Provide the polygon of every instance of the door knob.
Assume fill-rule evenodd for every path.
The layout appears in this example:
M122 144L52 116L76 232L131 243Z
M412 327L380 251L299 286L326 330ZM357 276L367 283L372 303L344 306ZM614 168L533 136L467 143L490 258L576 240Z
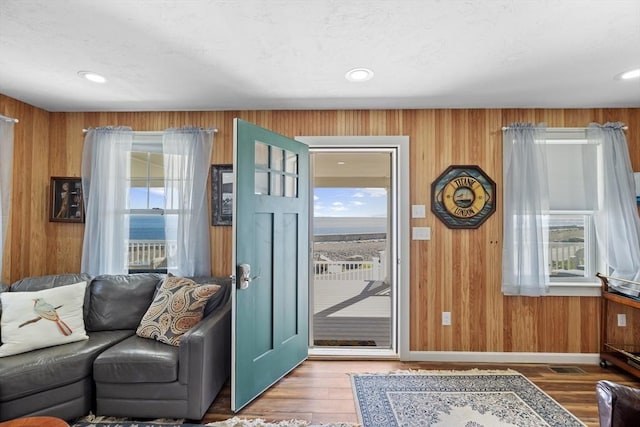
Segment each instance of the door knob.
M237 282L238 289L247 289L251 281L260 277L261 276L255 276L251 277L251 268L249 264L240 264L237 268L237 276L239 279Z

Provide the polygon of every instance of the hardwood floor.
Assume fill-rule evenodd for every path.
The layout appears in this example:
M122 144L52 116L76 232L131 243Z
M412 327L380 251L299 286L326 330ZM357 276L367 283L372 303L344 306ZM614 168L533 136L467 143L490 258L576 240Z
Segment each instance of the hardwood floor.
M276 421L288 419L299 419L318 424L323 423L339 422L358 423L349 377L349 373L385 372L400 369L512 369L520 372L590 427L598 427L598 417L595 393L595 385L598 380L606 379L619 383L640 388L640 381L615 367L601 368L596 365L497 364L443 363L386 361L308 360L278 382L261 396L235 415L245 418L262 418L268 421ZM200 423L223 420L235 416L230 410L230 387L227 383ZM550 367L570 366L579 368L583 372L573 373L555 373Z

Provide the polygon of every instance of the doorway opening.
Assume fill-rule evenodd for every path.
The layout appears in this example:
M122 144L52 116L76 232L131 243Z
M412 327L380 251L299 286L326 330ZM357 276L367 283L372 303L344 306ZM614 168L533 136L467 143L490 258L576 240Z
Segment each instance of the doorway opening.
M334 148L311 148L310 153L313 203L312 228L312 266L310 276L310 354L335 355L396 355L397 297L396 266L397 224L395 177L396 152L393 148L352 147Z

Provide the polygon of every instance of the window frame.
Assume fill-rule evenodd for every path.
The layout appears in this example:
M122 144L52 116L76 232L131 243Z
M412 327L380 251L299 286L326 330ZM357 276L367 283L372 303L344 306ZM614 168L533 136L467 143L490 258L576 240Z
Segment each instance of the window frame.
M148 153L146 154L156 153L163 154L162 138L163 132L134 132L130 156L134 153ZM170 210L156 207L143 209L137 208L131 208L127 209L126 214L130 217L133 215L139 215L164 216L168 214L175 214L178 210ZM148 272L159 273L167 273L167 267L156 269L151 268L141 269L131 269L131 264L127 263L127 268L130 273ZM147 168L146 185L147 191L151 188L150 183L153 179L150 176L150 164L148 156L147 158ZM130 177L128 182L140 181L139 178ZM168 244L165 235L164 243L166 254ZM147 207L149 204L149 199L147 194ZM132 240L129 238L129 242Z
M546 213L550 218L555 215L559 216L566 215L581 216L585 217L584 238L585 264L585 277L572 277L550 278L548 295L553 296L600 296L601 290L601 285L594 273L601 271L607 271L607 267L597 241L594 216L601 204L599 199L595 210L558 210L550 209ZM589 144L585 128L548 128L545 135L544 144L561 144L565 145L576 144ZM603 185L603 177L602 173L603 157L602 149L599 144L596 151L598 195ZM549 250L552 245L549 241Z

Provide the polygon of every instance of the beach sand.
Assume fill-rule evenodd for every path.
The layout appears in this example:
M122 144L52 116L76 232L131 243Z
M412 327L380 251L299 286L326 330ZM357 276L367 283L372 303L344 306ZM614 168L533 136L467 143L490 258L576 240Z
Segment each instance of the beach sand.
M358 255L362 256L364 260L370 260L374 257L379 257L379 251L384 251L387 243L386 240L360 240L356 241L324 242L314 242L314 257L322 255L334 261L346 260L348 257Z

